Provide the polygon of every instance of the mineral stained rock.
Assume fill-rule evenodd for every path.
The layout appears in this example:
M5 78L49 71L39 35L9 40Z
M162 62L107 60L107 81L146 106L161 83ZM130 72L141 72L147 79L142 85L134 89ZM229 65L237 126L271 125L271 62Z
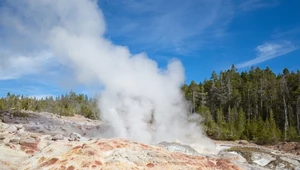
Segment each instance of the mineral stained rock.
M218 169L239 170L240 168L229 160L230 159L205 156L198 153L192 148L187 145L183 145L179 143L171 143L163 142L158 146L153 146L128 140L115 138L107 139L102 139L96 138L87 140L78 133L73 132L70 136L71 140L52 140L53 137L58 138L64 137L62 135L41 133L35 133L29 127L23 134L15 133L11 133L11 128L6 127L16 127L12 124L10 124L0 123L2 129L0 133L1 138L0 147L0 169L25 170L47 169L51 170L58 169L81 169L119 169L154 169L170 169L174 170L179 169ZM12 130L18 130L16 128Z
M4 121L0 123L0 169L7 170L24 170L49 169L47 170L62 169L68 170L83 169L158 169L175 170L180 169L184 170L203 169L225 170L230 169L260 170L261 169L287 169L300 170L300 159L298 154L300 143L284 143L273 146L264 147L251 143L236 141L214 141L216 147L223 151L217 153L211 152L207 152L204 148L208 146L200 142L188 144L183 144L179 142L165 141L155 145L148 145L130 140L111 138L109 126L101 121L89 120L83 117L77 115L72 117L59 117L49 113L41 112L43 113L28 113L28 117L11 119L7 116L1 117ZM292 150L291 154L280 151Z
M135 170L144 169L170 169L174 170L179 169L200 169L204 170L209 169L218 169L239 170L240 168L226 159L209 158L204 156L194 156L176 152L172 152L160 147L147 145L129 140L119 139L102 139L100 140L94 140L82 142L63 142L48 146L43 152L35 155L23 163L21 169L93 169L91 168L100 169L121 169L137 169ZM63 150L65 152L58 152L54 149Z

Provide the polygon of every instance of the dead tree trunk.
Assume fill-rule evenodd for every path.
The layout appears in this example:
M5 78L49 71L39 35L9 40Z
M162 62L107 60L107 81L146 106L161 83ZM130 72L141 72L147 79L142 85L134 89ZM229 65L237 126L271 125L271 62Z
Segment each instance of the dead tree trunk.
M287 138L287 133L289 124L288 121L288 113L287 109L288 109L287 107L286 98L288 94L288 90L287 85L286 78L284 75L281 79L280 88L283 101L284 117L284 140L288 139Z
M260 81L260 113L263 117L263 78L261 78Z
M297 125L298 134L300 135L300 95L298 95L297 100L296 107L296 111Z
M247 95L248 103L248 121L251 120L251 112L250 99L250 90L248 87L247 93L248 91Z
M285 120L284 127L284 139L285 141L287 137L288 123L288 118L287 107L286 102L285 95L283 95L283 99L284 109L284 116Z

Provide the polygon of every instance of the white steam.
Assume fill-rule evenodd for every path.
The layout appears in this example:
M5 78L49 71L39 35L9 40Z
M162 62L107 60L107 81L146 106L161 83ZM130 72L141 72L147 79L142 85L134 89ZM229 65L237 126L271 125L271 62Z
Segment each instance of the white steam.
M32 35L33 45L39 44L38 48L46 48L56 55L59 61L68 66L73 68L79 81L83 83L96 80L105 87L102 93L99 101L99 105L101 112L101 118L111 124L114 130L114 136L132 139L148 143L157 142L165 140L169 141L173 141L177 139L184 142L202 142L206 146L210 145L209 139L203 135L201 130L197 124L193 123L187 112L186 103L181 92L180 87L184 82L184 70L180 61L174 59L170 61L166 69L160 69L155 61L148 58L146 54L140 54L134 55L130 53L127 47L116 45L104 38L105 28L105 24L103 15L95 1L87 0L28 0L26 1L16 1L8 2L8 5L14 8L3 8L1 14L1 22L15 29L21 36L29 38ZM150 127L149 123L152 117L154 121Z

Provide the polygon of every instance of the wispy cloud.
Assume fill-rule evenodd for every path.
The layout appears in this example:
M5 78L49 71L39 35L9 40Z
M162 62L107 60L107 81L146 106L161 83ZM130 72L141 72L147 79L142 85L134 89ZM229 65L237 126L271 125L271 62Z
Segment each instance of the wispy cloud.
M36 55L28 56L20 55L13 53L1 53L1 50L0 52L0 60L1 58L0 67L0 81L3 80L15 79L25 75L34 74L39 74L47 70L54 63L50 62L53 60L52 56L46 53L41 53Z
M180 55L187 55L192 51L199 50L199 47L209 41L220 38L225 34L227 25L234 17L233 2L225 0L208 0L186 1L175 0L171 3L167 0L154 1L152 0L130 0L126 1L120 0L104 0L99 2L107 22L106 36L119 44L133 47L137 54L142 51L157 53L156 52L168 53L171 58L173 54ZM16 1L7 1L4 6L0 6L0 81L20 78L25 75L33 75L38 74L44 76L46 71L49 74L61 74L61 68L58 70L52 68L59 63L47 55L38 53L37 51L48 51L44 44L45 38L44 31L58 18L52 17L50 24L42 20L42 16L49 14L48 8L39 11L42 12L36 16L37 20L25 19L37 10L30 8L22 1L18 1L19 5L15 5ZM26 11L23 13L16 13L19 11Z
M54 83L48 82L50 81L46 78L41 78L38 76L31 75L29 76L24 76L20 77L17 79L13 79L2 81L0 81L0 97L2 96L6 96L6 93L9 92L13 94L17 94L27 96L41 96L50 95L52 96L61 94L62 92L61 88Z
M191 50L199 48L204 42L209 41L215 38L220 38L224 33L227 25L232 19L234 15L233 5L231 1L221 0L207 0L187 1L175 0L171 2L167 0L154 1L152 0L146 0L142 1L138 0L133 0L125 1L119 0L111 1L107 0L99 3L103 8L104 14L107 19L107 25L108 29L107 36L115 39L127 45L137 45L142 48L157 51L161 50L175 52L178 54L185 53Z
M300 35L300 28L299 26L294 28L286 30L281 30L279 29L275 30L273 34L272 33L272 38L277 39L286 39L284 38L293 39L298 38L298 35Z
M44 44L45 38L42 34L44 28L49 25L42 20L43 19L37 20L26 19L27 15L29 15L35 9L27 7L25 1L2 1L0 7L0 40L0 81L6 80L17 79L23 76L30 75L37 75L35 74L43 75L51 71L54 66L58 63L54 62L54 58L50 52L46 49ZM41 22L43 22L42 26L38 27L36 25ZM23 13L19 9L24 8ZM37 16L43 16L41 14ZM20 6L14 5L19 4Z
M260 8L264 8L273 7L279 4L279 0L267 0L269 1L261 0L243 0L243 2L238 5L238 9L242 10L243 11L248 11L255 10Z
M288 41L285 41L281 43L266 43L262 45L257 46L256 51L257 49L257 56L255 59L241 63L236 65L237 68L243 68L252 66L266 61L274 58L279 57L286 54L296 50L300 48L296 46L295 45Z

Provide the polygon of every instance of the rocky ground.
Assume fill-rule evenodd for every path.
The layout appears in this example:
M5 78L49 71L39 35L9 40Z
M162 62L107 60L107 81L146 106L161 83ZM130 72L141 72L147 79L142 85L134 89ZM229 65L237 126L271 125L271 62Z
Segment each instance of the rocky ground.
M16 114L12 114L8 112L2 112L0 115L1 120L0 125L0 169L22 169L26 170L37 169L64 169L68 170L83 169L170 169L261 169L300 169L300 157L297 150L300 143L284 143L274 146L263 147L243 141L230 142L226 141L215 141L218 148L224 148L218 153L206 154L198 152L197 145L201 145L201 143L197 143L190 145L186 145L176 142L162 142L155 145L148 145L128 140L122 139L110 138L109 130L109 126L99 121L91 120L78 115L71 117L63 117L48 113L37 113L25 112L20 115L24 117L16 117ZM291 150L291 154L286 152Z

